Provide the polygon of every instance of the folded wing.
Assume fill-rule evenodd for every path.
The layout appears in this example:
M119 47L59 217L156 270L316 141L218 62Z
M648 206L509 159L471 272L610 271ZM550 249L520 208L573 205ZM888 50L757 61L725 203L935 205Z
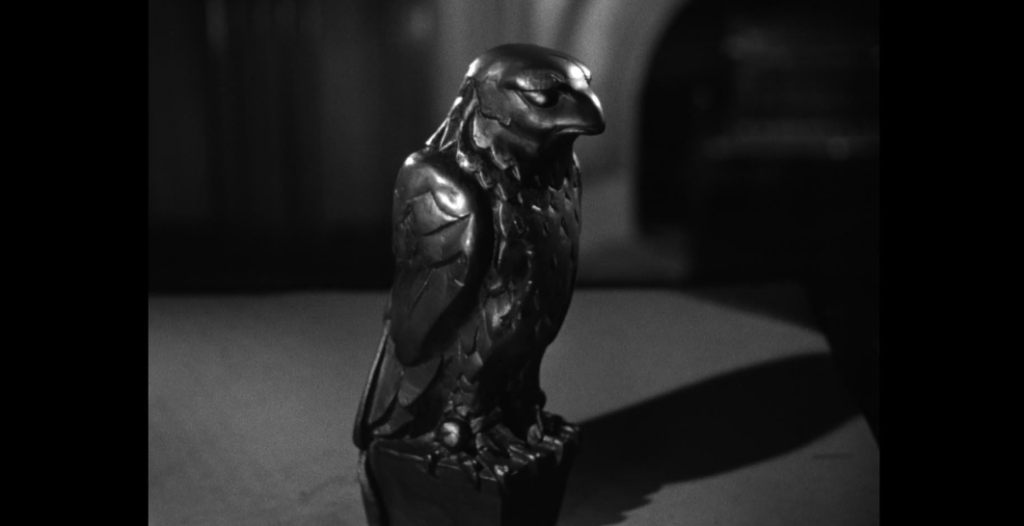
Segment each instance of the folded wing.
M393 251L396 261L396 271L382 339L361 404L354 434L356 444L361 448L368 443L373 428L383 435L390 434L415 417L407 408L417 400L438 374L449 333L459 321L460 307L475 299L467 296L466 286L481 263L479 255L488 253L481 245L484 232L471 182L453 163L447 163L439 156L429 157L419 152L411 156L400 171L396 183L393 211Z

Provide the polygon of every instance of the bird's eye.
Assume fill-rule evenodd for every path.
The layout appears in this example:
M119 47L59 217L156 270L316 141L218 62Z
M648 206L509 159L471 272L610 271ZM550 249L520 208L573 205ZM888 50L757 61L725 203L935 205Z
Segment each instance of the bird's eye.
M542 108L549 108L553 106L558 102L559 94L558 90L554 89L549 89L547 90L541 90L521 91L519 92L526 101L534 106Z

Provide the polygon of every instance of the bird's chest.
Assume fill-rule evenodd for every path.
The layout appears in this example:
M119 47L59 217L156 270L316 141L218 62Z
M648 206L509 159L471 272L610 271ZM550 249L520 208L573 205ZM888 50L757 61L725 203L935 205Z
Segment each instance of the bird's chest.
M576 275L580 221L578 179L566 178L558 188L519 187L507 189L505 198L496 200L493 211L495 222L495 243L491 269L484 280L488 297L485 303L489 328L495 336L507 335L546 345L555 336L567 313Z

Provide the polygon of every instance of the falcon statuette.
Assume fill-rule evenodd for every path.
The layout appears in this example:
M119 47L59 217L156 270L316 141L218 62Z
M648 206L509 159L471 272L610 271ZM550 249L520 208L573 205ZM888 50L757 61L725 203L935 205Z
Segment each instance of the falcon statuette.
M567 314L577 273L581 211L581 180L573 145L578 136L598 134L606 128L600 102L590 88L591 73L579 60L560 52L533 45L511 43L487 51L472 63L448 116L423 149L410 155L398 173L393 198L393 251L396 269L381 340L358 410L353 439L360 452L360 480L371 525L555 523L568 468L578 443L578 428L543 410L546 398L539 384L540 363L547 346L554 340Z

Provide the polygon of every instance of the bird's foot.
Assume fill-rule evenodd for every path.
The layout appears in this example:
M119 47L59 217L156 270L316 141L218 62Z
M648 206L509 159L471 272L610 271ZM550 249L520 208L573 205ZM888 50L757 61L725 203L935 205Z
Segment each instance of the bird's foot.
M472 455L465 451L458 451L450 449L441 439L430 442L428 452L424 455L423 460L426 473L432 477L437 478L437 467L443 459L454 461L470 480L475 488L480 489L480 473L486 471L491 473L502 483L502 478L507 469L497 467L501 459L491 458L487 455L476 454Z
M431 450L424 456L425 470L432 477L437 477L436 470L439 462L450 454L446 449L439 444L435 443L431 443Z
M529 427L527 434L527 442L535 448L547 451L554 455L557 464L561 464L565 447L568 443L575 443L578 439L578 426L566 422L562 417L544 411L537 406L536 413L536 422Z
M567 423L559 416L544 412L537 408L532 419L534 423L529 427L525 440L520 438L504 423L501 411L497 409L486 415L468 420L446 420L437 428L434 438L434 453L428 456L428 465L432 473L440 459L446 457L457 462L475 486L479 488L481 472L489 474L504 488L506 475L524 468L535 476L541 471L542 457L553 456L557 465L561 463L565 446L576 439L578 427Z
M468 468L467 473L472 473L471 478L478 489L479 487L479 473L489 473L497 482L504 492L505 486L505 478L512 468L508 458L503 456L498 452L497 448L490 445L490 441L482 434L477 436L477 450L475 456L468 458Z
M518 439L502 424L498 424L482 432L477 433L474 443L475 455L463 455L460 463L464 471L473 482L474 486L479 487L480 481L480 473L487 473L493 476L504 492L505 486L505 478L510 472L524 466L536 465L536 459L531 459L529 450L525 443Z
M519 438L505 425L499 423L488 430L485 435L498 450L502 454L510 459L514 468L526 467L533 472L537 472L537 464L542 452L532 448L528 442Z
M535 475L539 470L539 461L543 451L532 447L525 441L516 437L508 427L501 423L497 423L492 426L478 433L475 439L476 456L473 458L478 472L483 471L490 473L503 489L505 485L505 480L508 473L525 468Z

